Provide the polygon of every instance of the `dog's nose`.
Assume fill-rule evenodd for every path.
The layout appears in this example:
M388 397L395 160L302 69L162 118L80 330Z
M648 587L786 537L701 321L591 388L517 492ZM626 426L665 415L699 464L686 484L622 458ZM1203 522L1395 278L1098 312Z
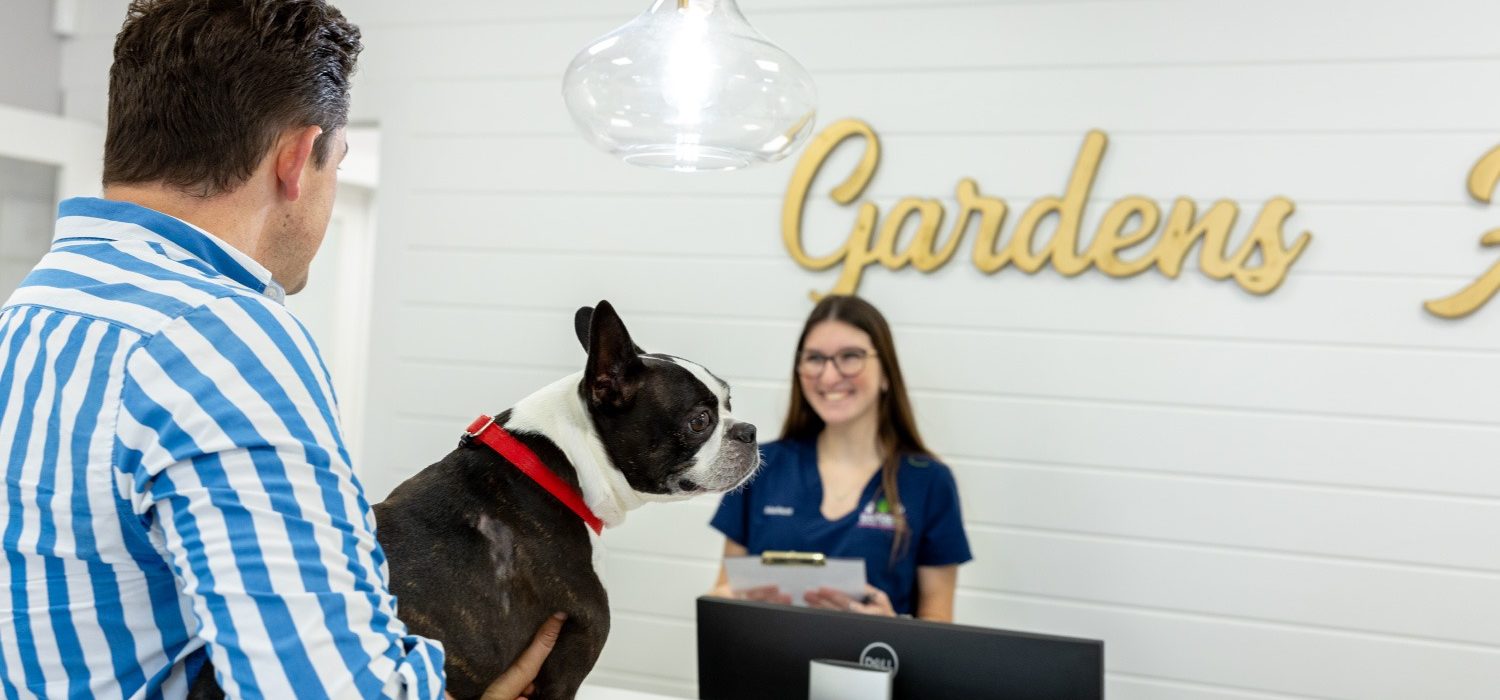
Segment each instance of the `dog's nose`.
M755 444L756 440L756 428L754 424L746 423L738 423L728 429L728 434L731 439L749 444Z

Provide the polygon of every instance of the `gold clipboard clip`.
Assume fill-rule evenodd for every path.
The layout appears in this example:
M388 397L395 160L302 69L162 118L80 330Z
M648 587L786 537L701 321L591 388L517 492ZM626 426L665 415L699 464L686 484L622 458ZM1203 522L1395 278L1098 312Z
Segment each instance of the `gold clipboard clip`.
M764 551L761 556L762 565L791 565L822 566L826 565L826 559L824 554L819 552L774 551Z

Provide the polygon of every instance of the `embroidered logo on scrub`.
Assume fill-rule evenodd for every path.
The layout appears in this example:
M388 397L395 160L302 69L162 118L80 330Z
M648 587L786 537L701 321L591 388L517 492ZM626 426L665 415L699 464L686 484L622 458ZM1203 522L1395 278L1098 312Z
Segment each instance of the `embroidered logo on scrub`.
M763 514L767 516L792 516L794 513L794 509L788 506L768 505L763 508Z
M884 496L868 502L859 517L857 526L863 528L895 531L895 516L889 503Z

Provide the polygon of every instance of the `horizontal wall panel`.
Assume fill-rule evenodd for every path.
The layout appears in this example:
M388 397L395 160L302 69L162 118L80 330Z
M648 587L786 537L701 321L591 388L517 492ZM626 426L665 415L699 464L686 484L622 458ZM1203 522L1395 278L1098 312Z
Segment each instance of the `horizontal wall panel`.
M70 90L64 93L63 114L67 117L91 122L102 125L106 123L108 108L107 95L102 88L98 90Z
M1080 133L1097 128L1108 132L1303 131L1442 130L1466 129L1492 132L1500 119L1500 96L1472 93L1474 83L1500 71L1500 57L1412 62L1392 61L1258 65L1105 65L1070 68L977 70L970 68L904 73L832 73L814 76L819 96L819 124L844 116L864 117L880 133L965 132L969 133L1022 132ZM412 97L411 126L420 133L465 134L572 134L574 129L561 96L562 73L538 78L451 78L420 81L403 90ZM1191 109L1203 105L1234 105L1234 109ZM450 110L415 109L430 104L450 105ZM1395 93L1410 97L1396 103L1389 98Z
M125 17L123 2L118 12L111 17L115 28L107 33L77 36L69 39L62 57L61 75L62 85L66 91L85 91L107 94L109 69L112 64L115 37Z
M684 501L672 503L654 503L630 512L623 526L607 530L608 539L603 542L607 552L630 552L654 554L680 561L709 563L716 562L722 557L725 537L708 525L717 508L719 497L714 495L703 495ZM694 586L703 585L700 593L709 589L716 579L716 570L703 582L694 582Z
M818 13L750 14L758 29L793 55L815 75L824 71L908 71L959 66L979 67L1057 65L1268 62L1490 56L1488 27L1500 22L1500 8L1481 3L1438 2L1420 6L1397 2L1295 2L1287 0L1246 4L1163 2L1036 3L989 5L943 4L926 8L915 3L899 8L868 7L856 12L834 6ZM388 77L413 77L558 74L589 41L632 18L637 8L623 6L615 17L558 15L558 19L518 22L373 25L367 28L367 68Z
M108 37L112 40L125 18L129 0L70 0L69 4L74 8L73 17L73 27L75 34L69 41L75 41L81 38ZM364 0L347 0L339 5L351 7L358 4Z
M1154 679L1124 674L1106 673L1106 696L1112 700L1305 700L1308 696L1261 692L1195 683L1186 683L1165 679Z
M1140 194L1166 208L1178 197L1188 197L1204 208L1218 199L1258 201L1281 195L1295 202L1403 202L1442 205L1468 204L1464 183L1473 164L1496 144L1496 133L1390 134L1126 134L1114 136L1103 154L1091 196L1109 200ZM422 173L420 189L504 193L550 191L583 193L784 194L795 161L703 177L630 166L612 159L573 134L525 136L418 136L404 143L391 139L389 167L413 168ZM1084 140L1082 131L1075 134L999 135L894 135L881 137L881 161L874 178L861 197L952 197L960 178L974 178L981 193L1005 198L1017 210L1037 198L1062 193ZM825 193L850 173L864 144L858 138L842 145L814 183L808 210L834 206ZM1247 204L1241 207L1245 226L1261 208ZM1296 237L1288 223L1287 240Z
M1228 621L1214 617L1145 610L1124 610L1097 604L960 592L958 608L964 619L986 626L1105 640L1106 667L1111 671L1256 690L1326 697L1384 700L1435 697L1478 700L1489 697L1500 684L1500 651L1485 647L1404 640L1385 636L1301 629L1275 624Z
M634 551L621 551L613 547L617 532L611 531L602 549L607 553L604 578L609 594L612 609L636 614L667 617L692 622L695 618L696 599L710 590L715 583L720 566L718 557L723 547L703 553L706 557L697 561L638 554ZM664 540L687 532L687 528L679 528L678 534L661 527L653 536ZM624 530L643 530L643 524L628 520ZM707 529L704 521L697 526Z
M1013 337L931 331L905 333L901 351L916 358L907 374L912 385L926 389L1307 413L1482 422L1500 427L1500 397L1482 399L1463 389L1472 382L1500 381L1495 354L1464 354L1390 350L1362 351L1342 347L1250 345L1125 338Z
M966 589L1057 598L1340 630L1367 632L1417 640L1457 642L1488 646L1500 655L1500 576L1420 570L1387 565L1355 563L1065 535L973 527L969 532L976 559L960 569L960 585ZM1326 523L1289 514L1279 519L1261 518L1262 526L1305 530L1315 537ZM1419 600L1411 600L1408 593L1419 590L1429 592ZM1341 515L1333 511L1324 520L1337 520Z
M696 651L694 622L658 619L612 612L610 635L595 668L622 671L643 675L688 680L696 680ZM662 653L670 648L674 653ZM676 652L685 649L686 653Z
M1076 403L954 397L915 398L926 439L941 454L956 460L963 457L1086 466L1120 467L1174 473L1405 489L1464 495L1500 496L1500 475L1492 464L1500 433L1492 429L1423 424L1405 424L1345 419L1201 411L1146 407L1136 408Z
M1469 542L1461 533L1500 529L1500 499L1418 495L1400 492L1305 486L1289 483L1191 477L1178 474L1148 473L1040 465L982 463L956 458L950 462L958 478L966 522L972 525L1096 534L1104 536L1255 550L1265 554L1294 553L1343 559L1352 565L1364 560L1410 561L1432 566L1481 570L1500 571L1500 556L1484 543Z
M698 698L696 680L691 681L680 677L654 676L596 665L588 678L586 687L598 686L601 690L600 695L607 698L608 689L618 688L674 698ZM579 697L588 700L590 696L580 693ZM695 673L696 669L690 669Z

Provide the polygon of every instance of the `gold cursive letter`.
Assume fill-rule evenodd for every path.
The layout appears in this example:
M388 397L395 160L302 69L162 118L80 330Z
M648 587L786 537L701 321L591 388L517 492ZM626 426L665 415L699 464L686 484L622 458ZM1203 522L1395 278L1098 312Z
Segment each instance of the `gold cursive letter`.
M1155 261L1149 253L1129 262L1123 261L1117 256L1119 252L1139 244L1154 233L1160 219L1160 212L1156 203L1141 196L1131 196L1116 202L1106 213L1100 224L1094 240L1088 251L1088 257L1099 270L1112 277L1129 277L1140 273L1150 268ZM1128 233L1123 232L1126 223L1137 217L1141 221L1136 229Z
M955 222L953 241L957 240L968 227L970 219L977 214L979 218L979 229L976 235L972 258L974 266L985 274L993 274L1009 262L1009 249L1000 249L999 244L1001 229L1007 214L1007 205L1004 200L980 195L976 182L970 178L965 178L958 183L957 200L961 208Z
M1424 306L1431 313L1446 318L1459 318L1472 313L1489 301L1500 289L1500 263L1497 263L1472 284L1452 296L1426 302ZM1487 204L1491 203L1493 194L1500 181L1500 146L1497 146L1480 159L1471 170L1468 181L1469 194L1477 201ZM1482 235L1481 244L1487 246L1500 246L1500 227Z
M907 197L899 201L888 214L876 245L879 262L889 269L896 270L910 264L925 272L933 271L948 261L952 253L952 246L947 246L946 252L941 254L934 249L938 229L944 216L942 203L934 199L922 199ZM899 236L907 221L915 216L917 220L917 231L913 239L904 250L898 252Z
M863 268L878 259L869 246L877 215L877 207L868 201L859 207L855 225L843 247L824 257L812 259L802 247L802 220L807 198L812 182L826 160L843 140L856 136L864 136L868 145L854 171L831 192L832 200L846 206L861 194L872 178L878 165L880 146L878 138L867 123L854 119L845 119L835 123L818 135L809 143L794 172L783 207L782 219L783 241L790 255L800 265L811 270L824 270L843 261L846 267L832 293L848 294L856 290ZM815 291L809 294L815 301L823 296Z
M1294 209L1294 203L1282 197L1275 197L1264 205L1254 224L1249 237L1237 252L1233 260L1235 268L1234 277L1241 287L1254 294L1264 295L1276 289L1284 279L1290 266L1300 255L1310 241L1312 234L1305 232L1299 235L1290 248L1283 247L1282 227ZM1261 265L1248 269L1245 264L1254 257L1258 247Z
M1204 274L1215 279L1224 280L1232 274L1233 267L1225 258L1227 240L1238 213L1238 205L1228 200L1218 200L1200 217L1195 219L1196 203L1185 197L1179 197L1174 203L1160 239L1148 257L1154 260L1163 274L1174 279L1178 276L1189 250L1199 238L1203 240L1199 255L1199 267Z
M1039 198L1026 210L1018 224L1010 245L1012 263L1018 268L1028 273L1035 273L1051 258L1054 269L1066 276L1075 276L1089 267L1089 259L1078 254L1077 245L1083 208L1089 197L1107 142L1107 136L1096 129L1087 134L1076 161L1063 197L1050 196ZM1038 254L1032 250L1032 239L1041 220L1053 214L1058 216L1058 224L1052 238L1042 253Z

